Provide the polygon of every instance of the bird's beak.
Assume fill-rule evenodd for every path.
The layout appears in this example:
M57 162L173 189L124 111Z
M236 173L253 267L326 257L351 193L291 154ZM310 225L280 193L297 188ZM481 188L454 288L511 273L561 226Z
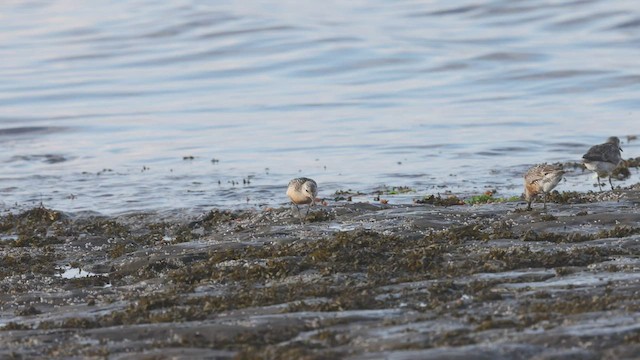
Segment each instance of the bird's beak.
M619 147L619 149L622 153L623 152L622 148Z

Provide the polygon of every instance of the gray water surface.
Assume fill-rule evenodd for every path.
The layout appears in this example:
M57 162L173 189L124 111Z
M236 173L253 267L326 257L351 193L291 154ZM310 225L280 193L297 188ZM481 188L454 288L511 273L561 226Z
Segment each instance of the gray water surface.
M627 143L625 136L640 133L640 5L635 1L380 1L277 1L207 2L188 0L165 2L134 0L114 2L61 0L57 1L3 1L0 6L0 200L4 208L40 204L68 211L92 210L107 213L151 209L193 209L279 206L287 201L283 191L290 178L303 175L317 179L321 197L331 199L336 190L354 189L368 193L383 185L412 187L416 191L401 202L433 193L475 194L495 188L500 196L520 195L522 173L534 162L578 161L588 148L615 134L623 139L624 158L640 156L639 142ZM557 190L594 190L591 174L573 173ZM637 183L636 172L627 183Z

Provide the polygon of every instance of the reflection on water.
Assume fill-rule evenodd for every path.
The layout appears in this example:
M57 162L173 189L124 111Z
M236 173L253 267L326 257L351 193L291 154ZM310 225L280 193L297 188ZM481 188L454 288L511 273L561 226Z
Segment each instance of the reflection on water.
M530 163L579 160L588 147L609 137L640 133L637 120L640 107L640 10L634 1L462 1L367 1L307 3L255 0L222 4L186 0L170 2L135 0L116 2L60 0L55 2L11 1L0 3L0 108L0 199L6 206L40 203L61 209L115 212L139 209L275 206L285 202L284 189L289 179L303 174L318 180L321 196L330 197L338 189L372 190L381 184L411 186L419 194L439 192L476 193L490 186L506 196L521 194L521 175ZM590 175L574 174L559 189L592 190ZM625 158L638 156L638 143L623 144Z

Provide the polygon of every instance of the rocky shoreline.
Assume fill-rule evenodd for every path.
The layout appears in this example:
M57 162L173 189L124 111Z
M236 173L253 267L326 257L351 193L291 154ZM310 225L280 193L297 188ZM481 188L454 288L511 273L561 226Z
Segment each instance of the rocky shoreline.
M246 211L214 210L196 217L175 213L134 213L116 216L69 214L40 207L19 213L7 213L0 218L0 358L88 357L118 359L149 358L290 359L413 359L479 358L484 359L609 359L634 358L640 351L640 183L627 188L601 193L555 193L545 212L536 203L533 211L525 211L522 200L476 205L450 205L457 202L398 205L338 202L316 208L303 226L289 208Z

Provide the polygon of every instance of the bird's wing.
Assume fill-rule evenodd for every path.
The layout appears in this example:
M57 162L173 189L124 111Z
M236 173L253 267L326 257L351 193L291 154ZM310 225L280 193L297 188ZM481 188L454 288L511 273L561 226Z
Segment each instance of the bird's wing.
M538 167L534 167L529 170L525 175L524 179L526 184L533 184L540 180L540 176L538 175L539 169Z
M616 162L619 158L619 149L617 149L615 145L611 144L602 144L591 147L588 151L583 157L584 160L591 161L595 161Z

